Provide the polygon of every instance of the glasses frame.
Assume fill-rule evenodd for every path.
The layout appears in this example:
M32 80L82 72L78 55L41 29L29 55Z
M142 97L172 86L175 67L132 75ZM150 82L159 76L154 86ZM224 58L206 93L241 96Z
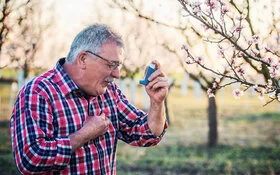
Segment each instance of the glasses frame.
M107 62L110 69L110 70L114 70L118 68L120 69L120 68L122 65L123 64L116 61L111 61L93 52L88 50L84 51L88 53L89 53Z

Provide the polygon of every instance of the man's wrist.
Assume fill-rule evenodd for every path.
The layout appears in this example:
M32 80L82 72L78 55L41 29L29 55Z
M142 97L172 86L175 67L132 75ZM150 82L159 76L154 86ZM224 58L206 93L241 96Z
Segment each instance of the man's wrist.
M86 142L84 136L83 138L83 134L80 133L80 130L74 133L69 136L71 145L72 147L72 152L74 152L78 149Z
M162 101L150 100L150 104L152 108L153 107L154 109L154 107L158 108L164 106L164 101Z

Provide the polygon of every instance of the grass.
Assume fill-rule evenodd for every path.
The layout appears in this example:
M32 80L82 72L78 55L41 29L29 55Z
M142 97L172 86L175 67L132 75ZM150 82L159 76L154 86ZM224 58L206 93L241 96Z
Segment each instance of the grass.
M11 142L9 128L9 122L7 121L0 121L0 134L1 132L0 139L0 169L1 175L13 175L18 174L15 166L11 148Z
M239 100L234 100L229 89L226 90L216 97L218 109L218 118L219 146L212 148L206 148L208 127L206 110L207 106L207 98L203 96L199 99L195 98L192 90L189 90L186 96L182 96L179 88L175 88L171 91L168 99L172 124L168 129L166 134L160 144L156 147L144 148L132 147L120 141L118 146L117 159L117 170L118 174L134 175L158 175L209 174L217 175L221 174L236 175L254 174L258 175L273 174L280 174L280 115L278 111L279 103L272 103L265 107L262 106L262 102L253 96L245 95ZM17 172L12 155L9 131L9 119L11 111L9 107L9 101L10 89L6 86L0 85L1 112L0 115L0 173L10 175L17 174ZM137 106L142 106L142 98L138 96ZM143 92L139 88L138 93Z
M17 75L17 73L15 69L11 69L5 68L7 69L1 70L0 75L1 76L8 78L15 78Z
M216 174L262 174L279 173L280 171L279 148L265 147L242 147L235 145L222 145L212 148L208 148L203 145L189 145L189 146L177 144L178 145L160 146L153 148L142 148L146 149L139 158L137 161L133 156L132 160L127 160L130 158L124 158L120 152L118 162L122 166L118 166L120 171L125 173L119 173L124 174L127 172L142 171L146 174Z

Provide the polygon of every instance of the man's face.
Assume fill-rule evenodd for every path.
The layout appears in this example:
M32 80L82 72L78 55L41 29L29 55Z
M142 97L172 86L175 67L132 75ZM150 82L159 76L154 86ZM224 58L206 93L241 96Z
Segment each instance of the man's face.
M120 72L119 67L114 66L115 63L115 65L122 62L123 58L123 49L119 47L114 43L116 42L106 42L101 48L99 53L93 53L87 52L86 51L87 55L86 63L87 65L84 71L84 77L85 83L83 87L83 90L89 95L95 96L99 95L104 94L110 82L112 82L114 78L120 79ZM102 57L103 59L99 58ZM97 54L99 55L94 55Z

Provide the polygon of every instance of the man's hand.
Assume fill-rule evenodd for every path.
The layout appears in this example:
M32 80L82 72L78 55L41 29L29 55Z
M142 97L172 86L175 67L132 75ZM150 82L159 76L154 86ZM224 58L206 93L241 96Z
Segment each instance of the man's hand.
M162 103L166 97L168 93L168 85L169 87L168 79L165 75L160 69L160 65L158 61L155 60L151 62L156 65L156 70L149 78L150 83L146 86L146 90L151 100L152 101L156 103Z
M84 123L82 128L76 132L70 135L70 139L72 147L72 152L74 152L79 148L85 143L92 139L94 139L102 135L108 130L108 126L109 126L111 122L110 121L104 114L99 115L101 116L89 116L87 120Z

